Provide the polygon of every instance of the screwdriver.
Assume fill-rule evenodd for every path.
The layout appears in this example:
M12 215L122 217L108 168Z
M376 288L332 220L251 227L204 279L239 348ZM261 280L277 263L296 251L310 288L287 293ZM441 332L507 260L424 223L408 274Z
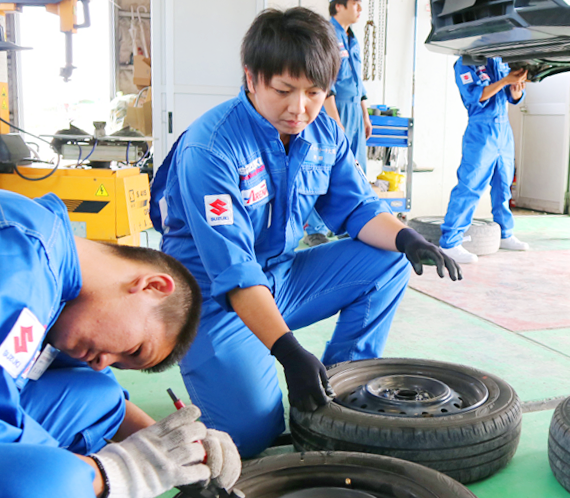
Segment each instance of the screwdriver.
M195 485L176 486L183 494L187 498L235 498L245 498L245 495L239 490L235 489L229 493L225 489L217 487L211 482L206 488L198 487ZM168 388L167 391L177 410L184 408L185 404L175 395L172 389ZM202 463L207 463L207 454Z

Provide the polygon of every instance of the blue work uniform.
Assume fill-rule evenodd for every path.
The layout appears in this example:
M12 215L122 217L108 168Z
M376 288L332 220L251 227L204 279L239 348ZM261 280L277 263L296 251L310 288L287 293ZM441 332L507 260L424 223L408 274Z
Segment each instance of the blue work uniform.
M49 498L68 496L93 498L93 469L70 453L88 454L105 446L105 439L114 435L123 419L125 411L125 395L110 371L95 372L85 364L60 353L48 369L37 379L32 366L41 364L46 356L39 356L45 336L60 314L66 302L78 297L82 283L78 257L65 205L52 193L33 201L13 192L0 190L0 466L0 492L1 496L20 497L40 496Z
M366 172L367 157L366 140L362 110L361 101L367 98L362 78L360 46L351 28L346 31L334 17L330 19L336 33L340 54L340 66L337 78L330 92L335 98L336 105L352 151L362 168Z
M509 203L514 172L514 144L512 130L508 119L507 102L518 104L524 96L515 102L510 91L510 86L506 86L487 100L480 102L484 87L496 82L510 73L510 67L499 58L488 59L485 66L465 66L460 58L454 65L456 83L460 91L462 100L468 112L468 123L463 139L462 160L457 172L458 184L452 191L445 219L441 227L442 233L439 245L444 248L451 248L462 244L464 233L471 224L476 207L486 187L490 184L493 220L501 226L501 238L507 238L512 235L514 223Z
M341 312L334 334L323 355L324 364L381 356L393 315L409 280L410 265L402 254L377 249L356 240L348 239L296 252L306 220L313 207L333 230L356 237L364 225L378 214L389 211L389 207L374 194L355 161L347 140L335 122L322 111L310 125L298 135L292 135L286 151L275 127L257 112L242 89L239 96L210 110L187 129L158 171L151 190L151 215L155 227L163 232L162 249L182 262L195 275L203 294L202 315L197 337L180 365L184 381L191 399L202 411L202 420L207 426L229 432L245 458L264 450L284 429L282 398L273 358L266 347L251 332L232 309L227 295L230 290L262 285L270 290L283 317L292 331Z
M340 55L340 67L336 81L329 93L335 96L335 101L344 130L350 144L350 148L363 170L366 171L367 159L366 137L365 133L361 102L366 96L364 85L362 81L360 46L351 28L346 31L339 23L334 17L330 19L336 33ZM327 235L328 229L326 225L316 212L312 212L309 217L306 229L307 234L321 233Z

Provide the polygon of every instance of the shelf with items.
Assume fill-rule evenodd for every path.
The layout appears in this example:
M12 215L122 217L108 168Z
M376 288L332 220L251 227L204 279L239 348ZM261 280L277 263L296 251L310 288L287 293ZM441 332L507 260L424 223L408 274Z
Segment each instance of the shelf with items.
M367 140L366 144L369 148L369 157L383 155L386 159L390 157L395 148L407 148L406 163L403 172L398 166L388 169L385 158L383 162L383 172L381 176L390 184L387 191L382 191L378 188L373 188L380 198L384 198L394 212L408 212L411 208L412 178L413 164L413 119L391 115L394 111L386 106L370 106L371 113L370 117L373 128L371 137Z

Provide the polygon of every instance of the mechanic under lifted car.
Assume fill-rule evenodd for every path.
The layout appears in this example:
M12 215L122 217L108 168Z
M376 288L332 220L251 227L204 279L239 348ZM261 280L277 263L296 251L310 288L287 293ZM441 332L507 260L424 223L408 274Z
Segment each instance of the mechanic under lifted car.
M463 138L463 155L457 174L459 184L452 190L446 216L441 227L442 235L439 243L444 253L460 263L475 263L479 258L462 247L463 235L471 224L475 210L482 194L490 183L493 220L501 226L501 237L500 248L510 250L528 250L528 244L520 241L513 235L514 220L509 205L511 194L511 186L514 175L514 141L507 110L507 102L514 104L520 103L524 97L524 89L527 71L522 69L511 72L509 66L498 58L488 60L486 65L474 66L464 65L461 57L454 65L456 83L469 116L467 128Z

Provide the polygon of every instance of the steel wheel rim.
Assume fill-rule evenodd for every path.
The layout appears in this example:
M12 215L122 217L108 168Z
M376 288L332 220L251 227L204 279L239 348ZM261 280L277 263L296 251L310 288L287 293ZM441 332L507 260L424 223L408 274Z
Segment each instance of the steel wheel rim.
M332 376L330 380L333 388L338 395L333 402L356 411L383 416L422 418L440 417L461 414L475 410L483 405L489 398L489 389L480 379L467 374L436 367L407 365L394 365L384 368L375 369L368 366L359 372L355 362L355 372L350 369ZM392 367L393 372L381 372Z

